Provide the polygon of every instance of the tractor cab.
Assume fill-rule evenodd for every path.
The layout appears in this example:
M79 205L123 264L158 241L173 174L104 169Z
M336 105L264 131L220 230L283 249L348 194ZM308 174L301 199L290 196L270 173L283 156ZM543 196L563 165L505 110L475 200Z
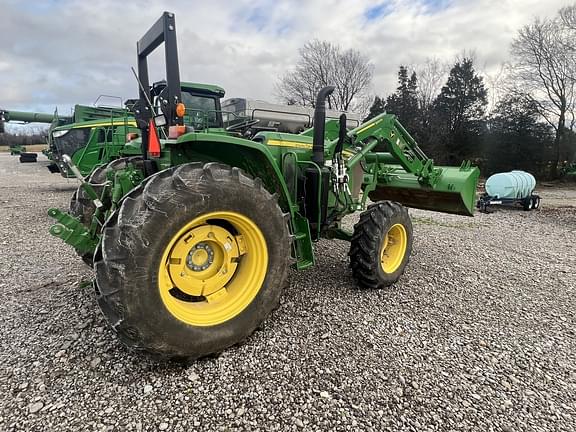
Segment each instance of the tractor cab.
M183 120L184 125L189 126L197 130L220 128L224 127L221 105L221 99L225 94L225 90L219 86L206 84L186 82L181 82L181 94L182 102L185 107L185 114ZM164 80L153 84L151 88L151 95L154 106L157 113L164 113L163 107L168 105L167 86Z

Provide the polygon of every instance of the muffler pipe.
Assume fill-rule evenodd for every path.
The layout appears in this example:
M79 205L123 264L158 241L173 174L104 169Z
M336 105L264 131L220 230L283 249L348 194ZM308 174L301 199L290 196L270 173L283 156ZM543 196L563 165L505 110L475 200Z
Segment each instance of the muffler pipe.
M320 90L317 96L314 114L314 126L313 145L312 149L313 153L311 160L321 167L324 166L324 145L325 125L326 113L325 100L334 90L336 86L326 86Z

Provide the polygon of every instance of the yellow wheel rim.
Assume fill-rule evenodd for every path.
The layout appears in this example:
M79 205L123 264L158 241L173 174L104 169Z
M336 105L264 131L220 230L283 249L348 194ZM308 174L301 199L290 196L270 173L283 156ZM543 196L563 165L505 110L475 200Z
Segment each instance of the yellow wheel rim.
M240 314L253 300L261 289L267 272L268 256L266 241L261 231L251 219L238 213L221 211L202 215L189 222L171 238L164 251L160 265L158 279L159 291L165 307L173 316L187 324L197 326L209 326L221 324Z
M380 251L380 261L382 270L388 274L393 273L398 270L402 263L407 249L407 235L405 227L401 224L395 224L387 232L383 239Z

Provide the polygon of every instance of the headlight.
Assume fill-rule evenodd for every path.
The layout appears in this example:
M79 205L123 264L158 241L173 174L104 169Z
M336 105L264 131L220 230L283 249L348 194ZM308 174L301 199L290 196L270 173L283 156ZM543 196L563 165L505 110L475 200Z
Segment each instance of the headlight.
M68 129L66 130L62 130L54 131L53 130L52 135L54 138L58 138L63 136L69 132L70 130Z

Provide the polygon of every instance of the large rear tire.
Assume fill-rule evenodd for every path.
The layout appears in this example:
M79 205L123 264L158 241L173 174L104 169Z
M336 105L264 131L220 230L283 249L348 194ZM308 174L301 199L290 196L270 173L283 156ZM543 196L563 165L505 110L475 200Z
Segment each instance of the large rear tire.
M366 211L361 214L359 222L355 225L349 254L352 273L359 286L363 288L377 289L387 287L398 281L408 263L412 248L413 236L412 224L406 208L396 202L382 201L368 207Z
M191 163L162 171L152 176L126 196L118 212L107 221L95 262L96 278L95 286L100 306L107 320L123 342L130 347L168 358L189 360L217 353L230 346L241 342L257 328L277 305L287 278L290 255L289 230L276 198L263 188L260 180L251 178L238 169L216 164Z

